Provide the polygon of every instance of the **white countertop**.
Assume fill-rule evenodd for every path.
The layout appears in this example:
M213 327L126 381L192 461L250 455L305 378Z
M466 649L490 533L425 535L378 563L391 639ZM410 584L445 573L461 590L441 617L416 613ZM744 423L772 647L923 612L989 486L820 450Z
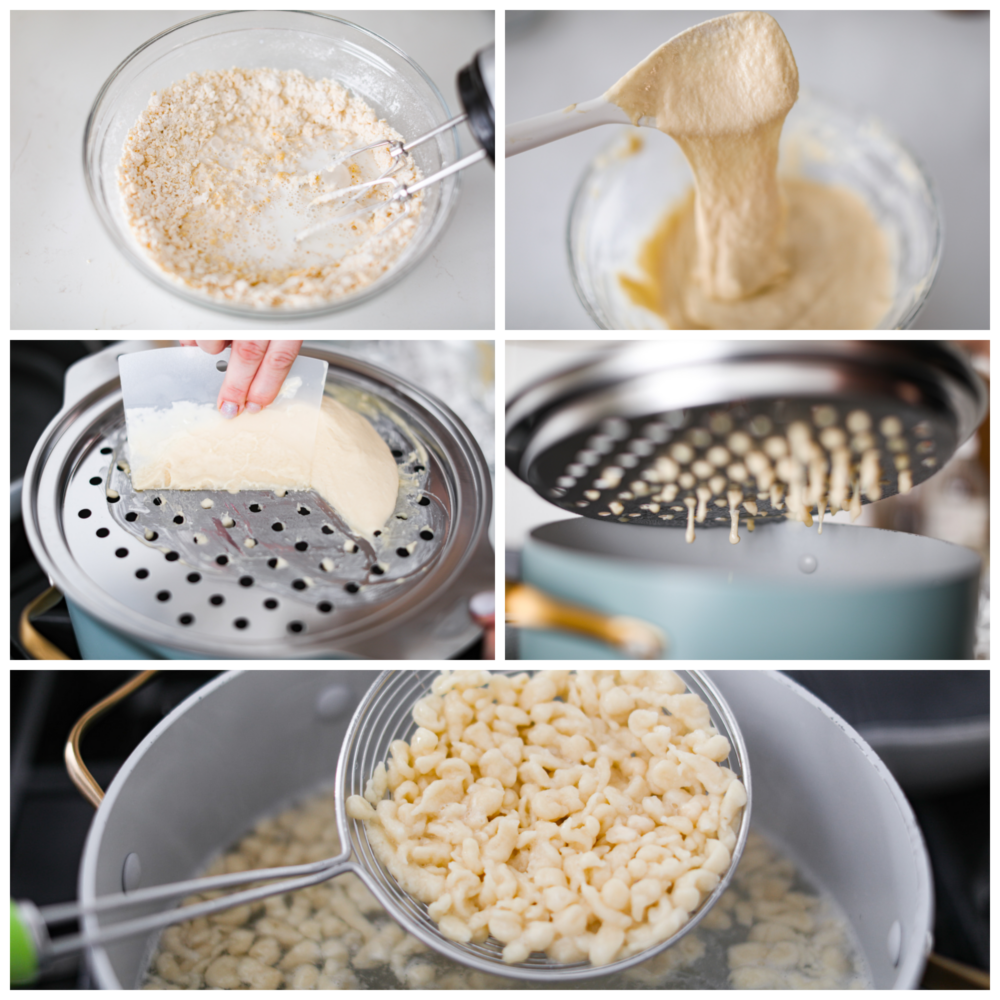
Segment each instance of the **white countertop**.
M799 66L801 85L840 104L873 113L919 157L937 183L945 215L945 243L941 268L916 328L942 330L989 329L989 17L988 13L772 11L787 35ZM726 12L570 12L511 12L506 37L506 122L518 121L601 96L621 76L663 42L691 25ZM573 190L589 161L614 132L605 126L506 159L506 327L513 330L591 329L595 326L574 293L565 246L565 232Z
M384 294L351 309L314 319L245 320L186 303L153 283L128 264L106 234L87 195L81 153L86 118L101 86L119 63L149 37L205 11L15 12L11 16L11 328L15 330L52 329L170 330L295 329L495 329L495 226L494 173L488 163L477 163L463 173L458 206L439 243L416 268ZM444 95L453 113L461 108L456 85L457 71L469 63L477 50L495 40L493 11L383 12L343 12L336 13L394 42L425 70ZM478 147L465 126L458 127L463 156Z

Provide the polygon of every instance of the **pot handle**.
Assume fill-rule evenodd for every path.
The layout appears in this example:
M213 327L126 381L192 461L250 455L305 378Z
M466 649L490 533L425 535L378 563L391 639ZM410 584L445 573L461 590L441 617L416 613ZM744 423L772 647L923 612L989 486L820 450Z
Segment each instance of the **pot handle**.
M57 587L51 586L34 599L22 610L19 626L19 637L22 645L32 658L39 660L68 660L71 658L39 633L33 626L32 619L55 606L62 598L62 594Z
M152 678L159 671L147 670L138 674L90 709L75 723L69 735L64 750L64 759L67 771L71 780L84 797L97 809L100 805L105 793L84 764L80 749L80 743L83 735L90 723L113 707Z
M607 615L587 607L558 600L529 585L508 580L506 584L505 605L507 623L520 628L553 629L597 639L608 644L633 659L660 659L667 657L668 641L664 632L656 626L638 618Z

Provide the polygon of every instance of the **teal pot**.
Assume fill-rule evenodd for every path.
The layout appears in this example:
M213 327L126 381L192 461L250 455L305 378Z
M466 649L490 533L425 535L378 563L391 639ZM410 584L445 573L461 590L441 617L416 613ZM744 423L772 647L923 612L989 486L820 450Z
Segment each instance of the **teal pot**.
M655 625L667 635L666 657L688 659L972 659L981 562L973 551L938 540L899 532L827 523L821 531L793 522L765 526L752 533L740 528L741 543L731 545L727 530L700 530L693 544L686 544L683 531L577 519L548 524L533 530L523 550L523 581L552 598L584 607L605 616L631 616ZM521 659L604 659L624 657L600 642L564 632L528 629L520 633Z

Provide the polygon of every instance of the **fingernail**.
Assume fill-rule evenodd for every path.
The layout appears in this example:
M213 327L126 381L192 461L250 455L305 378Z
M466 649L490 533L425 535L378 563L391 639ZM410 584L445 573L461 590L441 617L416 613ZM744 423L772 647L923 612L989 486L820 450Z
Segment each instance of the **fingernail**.
M231 419L236 416L238 412L238 408L236 404L228 401L222 404L220 411L222 415L225 419Z
M481 617L487 617L495 615L495 593L491 591L484 591L474 595L470 600L469 607L472 614Z
M245 408L246 412L252 413L256 413L261 411L262 407L260 405L253 402L248 402Z

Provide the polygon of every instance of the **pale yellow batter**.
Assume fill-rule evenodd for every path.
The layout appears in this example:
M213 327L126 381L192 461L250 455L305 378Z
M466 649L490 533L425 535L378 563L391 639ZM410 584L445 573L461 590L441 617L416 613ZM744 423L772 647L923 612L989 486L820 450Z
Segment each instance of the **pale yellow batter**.
M892 303L892 278L886 241L863 201L848 191L803 181L778 181L778 147L783 121L798 96L798 72L789 44L774 18L762 13L739 13L709 21L686 31L659 48L612 87L605 97L625 110L635 123L645 116L679 143L693 170L696 190L666 217L640 253L641 280L621 279L634 302L660 314L671 328L824 329L861 329L874 327Z
M314 489L329 502L354 532L369 537L383 527L395 509L399 480L396 463L388 447L367 419L332 398L324 397L317 424L316 410L303 404L273 405L256 414L245 413L227 421L211 406L179 401L167 412L129 411L129 437L134 489L203 489L236 492L249 489L292 490ZM315 438L308 431L316 426Z

